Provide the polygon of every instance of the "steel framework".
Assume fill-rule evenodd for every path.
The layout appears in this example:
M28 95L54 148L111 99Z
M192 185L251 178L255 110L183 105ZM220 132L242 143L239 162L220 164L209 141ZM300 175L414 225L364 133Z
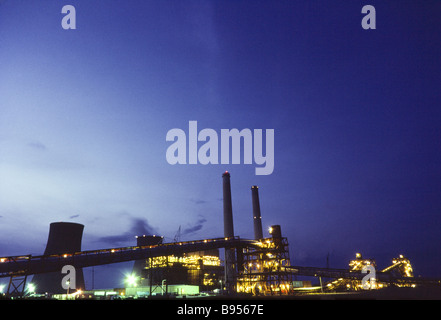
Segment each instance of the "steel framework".
M286 269L290 264L288 242L286 238L266 238L257 242L257 246L249 247L244 247L241 253L238 253L238 257L243 256L241 263L242 267L239 270L239 275L237 280L238 284L238 291L241 292L251 293L255 295L286 295L292 293L293 285L293 273Z

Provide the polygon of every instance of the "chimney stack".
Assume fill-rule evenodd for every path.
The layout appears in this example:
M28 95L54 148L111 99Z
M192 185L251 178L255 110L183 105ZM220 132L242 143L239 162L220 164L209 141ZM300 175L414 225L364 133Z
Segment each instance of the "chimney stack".
M234 237L234 231L233 222L232 209L231 188L230 179L230 175L228 171L222 174L223 182L223 206L224 228L224 237L228 238L230 237Z
M231 188L230 179L230 175L228 171L222 174L223 182L223 203L224 233L224 238L230 238L234 237L234 232L232 211ZM235 280L236 273L235 270L235 250L232 248L225 248L225 286L228 293L230 294L234 293L236 285Z
M253 186L251 187L252 195L253 217L254 223L254 240L258 240L263 238L263 234L261 216L260 203L259 201L258 186Z

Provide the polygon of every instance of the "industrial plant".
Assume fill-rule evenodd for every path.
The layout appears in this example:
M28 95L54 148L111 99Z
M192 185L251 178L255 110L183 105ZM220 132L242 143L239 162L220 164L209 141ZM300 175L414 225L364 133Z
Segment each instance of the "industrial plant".
M281 225L274 225L269 228L269 236L265 237L263 233L258 186L251 186L252 215L254 235L253 239L242 239L236 236L234 231L230 173L225 171L222 176L224 237L183 242L178 239L166 244L162 236L152 235L136 235L136 246L82 251L81 244L84 226L78 223L62 222L51 223L45 254L38 256L27 255L0 257L0 277L9 279L2 298L81 299L137 299L162 298L259 297L280 297L289 298L379 291L389 288L441 288L441 279L415 278L409 259L400 254L390 266L379 271L373 259L364 259L359 252L346 269L339 269L299 266L292 264L289 253L289 244ZM83 268L129 261L133 261L133 269L123 288L93 289L85 287ZM309 277L319 281L319 285L313 285L311 280L298 280ZM70 274L62 270L67 266L71 266L74 273ZM71 287L65 279L75 279L75 286Z

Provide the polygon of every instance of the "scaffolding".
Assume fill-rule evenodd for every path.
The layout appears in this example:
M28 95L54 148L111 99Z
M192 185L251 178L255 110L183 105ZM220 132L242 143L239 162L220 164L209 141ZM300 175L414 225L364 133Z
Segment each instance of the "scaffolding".
M238 262L239 270L237 281L237 292L248 293L255 295L287 295L293 293L293 276L291 271L285 268L290 266L289 247L287 239L280 236L280 232L274 231L273 237L261 239L257 241L255 246L250 246L242 248L240 252L238 250Z

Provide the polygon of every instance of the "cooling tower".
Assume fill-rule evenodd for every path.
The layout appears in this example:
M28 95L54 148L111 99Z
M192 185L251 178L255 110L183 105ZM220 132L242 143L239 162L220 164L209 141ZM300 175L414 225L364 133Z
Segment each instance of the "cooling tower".
M82 234L83 234L84 225L75 223L63 222L50 223L50 227L48 239L44 255L59 254L67 254L81 251ZM70 275L70 272L62 273L61 270L57 272L38 274L33 277L32 282L35 286L38 293L50 293L54 294L61 293L66 293L66 289L63 289L62 285L62 281L65 276ZM75 289L80 289L84 290L84 277L82 268L76 268L75 281ZM70 292L75 291L71 289Z
M254 230L254 240L258 240L263 238L263 234L261 217L260 204L259 199L258 186L253 186L251 187L252 195L253 218Z
M232 211L231 188L230 179L230 175L228 171L222 174L223 182L223 200L224 236L225 238L229 238L234 237L234 232ZM235 282L235 250L226 248L225 251L225 283L227 291L230 293L234 292L236 283Z

